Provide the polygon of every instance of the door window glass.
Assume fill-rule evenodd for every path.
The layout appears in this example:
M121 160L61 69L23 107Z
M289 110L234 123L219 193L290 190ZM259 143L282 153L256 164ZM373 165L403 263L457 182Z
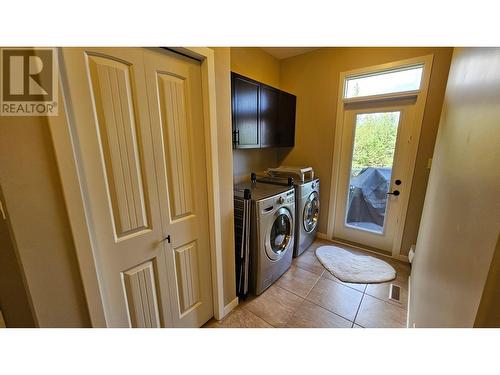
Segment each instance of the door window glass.
M399 111L393 112L357 114L355 121L355 131L346 211L345 222L347 226L383 234L387 207L387 194L390 188L395 149L400 115Z

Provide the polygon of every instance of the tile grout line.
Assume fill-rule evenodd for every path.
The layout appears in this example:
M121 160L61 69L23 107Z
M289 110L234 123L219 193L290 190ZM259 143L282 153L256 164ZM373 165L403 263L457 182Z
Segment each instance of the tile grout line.
M353 320L353 324L352 327L354 327L355 322L356 324L356 319L360 309L362 303L365 295L365 292L364 294L363 292L362 297L358 306L355 316Z
M293 266L300 268L302 270L304 270L314 274L318 276L319 275L315 272L302 266L296 264ZM323 271L319 276L321 277L325 271Z
M307 299L307 297L311 292L317 284L321 278L321 275L309 291L305 297L300 296L292 291L277 285L275 286L277 287L288 292L289 292L302 299L302 301L301 302L293 312L291 316L291 318L293 317L299 308L304 302L308 302L322 309L350 322L354 324L354 322L347 318L318 304L314 302ZM254 313L254 315L255 315L264 320L263 318ZM266 321L269 325L270 323ZM274 327L277 328L281 328L279 327Z
M268 324L272 327L275 328L280 328L275 326L274 325L267 321L267 320L256 313L250 310L249 310L243 306L240 308L243 309L248 312L254 315L262 320Z
M348 321L353 323L354 325L354 322L347 318L318 304L312 301L307 299L307 298L316 285L318 284L321 279L324 272L326 272L327 271L323 271L322 275L320 276L314 285L310 290L304 299L306 301L313 304L318 307L323 309Z
M298 309L305 300L305 297L302 297L298 295L293 292L281 287L277 285L275 285L276 287L281 289L287 292L291 293L296 296L302 299L295 309L291 312L289 319L285 322L283 327L274 327L277 328L286 328L286 326L291 319L294 315Z
M318 304L313 301L305 299L304 300L322 309L339 317L345 320L346 320L351 323L355 323L353 321L341 315L340 314L330 310L329 309L322 306Z
M314 285L310 290L304 299L308 302L313 304L323 309L348 321L352 323L351 328L353 327L356 316L364 296L364 292L358 291L360 290L355 289L343 284L327 278L324 278L323 275L328 270L324 270ZM317 285L322 278L334 282L338 284L356 291L362 294L362 297L354 318L352 321L349 319L335 312L312 301L307 299L307 298L316 285ZM366 291L366 287L365 285L365 289Z
M279 286L274 283L268 289L272 286L274 286L280 289L293 294L295 296L302 299L302 300L298 305L291 313L290 319L293 316L300 305L304 302L305 298L300 296L293 292ZM256 313L252 311L245 308L246 307L240 307L250 312L256 316L263 320L274 328L284 328L282 327L278 327L274 325L267 321L267 320ZM286 324L289 322L286 322L285 325L286 327Z
M323 272L318 278L314 284L310 289L304 298L304 300L307 299L307 298L311 292L318 283L320 279L321 279L324 272L323 270Z
M363 283L365 284L365 287L363 291L360 291L360 290L353 287L345 284L346 283L339 280L339 281L323 276L327 272L331 274L327 269L326 269L325 268L320 277L337 283L344 286L362 293L366 290L368 284L367 283ZM309 272L313 273L315 273L311 271L299 266L295 266L298 267ZM336 277L336 276L332 274L332 276Z
M364 296L365 294L382 302L384 302L388 304L399 308L400 309L404 310L402 311L406 311L408 310L404 308L381 298L380 297L374 296L368 293L364 292L363 293Z

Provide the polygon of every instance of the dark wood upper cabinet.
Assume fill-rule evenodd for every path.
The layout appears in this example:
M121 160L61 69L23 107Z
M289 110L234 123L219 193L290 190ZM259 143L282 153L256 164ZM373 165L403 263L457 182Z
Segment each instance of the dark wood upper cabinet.
M282 91L280 93L279 100L278 131L278 139L279 147L293 147L295 138L295 129L296 107L296 96Z
M276 147L278 143L278 137L277 130L279 126L279 107L280 91L271 87L265 85L261 85L260 88L259 117L261 140L260 147Z
M294 147L296 96L234 73L231 73L232 81L232 110L233 132L233 147L238 148L258 148L281 147Z
M259 96L260 88L258 83L241 76L232 75L232 109L233 131L233 145L237 148L259 148L261 144L259 126Z

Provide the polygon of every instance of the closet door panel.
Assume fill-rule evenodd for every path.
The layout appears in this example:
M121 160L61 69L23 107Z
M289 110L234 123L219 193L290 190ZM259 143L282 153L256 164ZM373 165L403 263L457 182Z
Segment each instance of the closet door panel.
M201 67L199 62L167 51L145 49L144 54L148 94L156 159L158 185L164 233L170 236L166 242L168 249L165 260L167 264L174 326L181 327L200 327L213 316L210 246L208 214L207 172L205 150L205 127L203 113Z
M93 240L93 254L96 261L101 293L104 303L107 325L111 327L143 327L172 326L167 270L165 259L167 246L161 241L163 234L156 176L156 168L152 145L150 118L146 90L142 50L137 48L63 48L61 62L64 67L65 97L70 116L70 125L79 166L82 189L87 204L86 213Z

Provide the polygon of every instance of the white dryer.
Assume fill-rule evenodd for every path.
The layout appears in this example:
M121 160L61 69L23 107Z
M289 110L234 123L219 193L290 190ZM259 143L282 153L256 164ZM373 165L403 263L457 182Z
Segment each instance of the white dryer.
M290 268L293 256L295 224L295 189L291 186L281 186L255 182L249 182L235 186L235 198L243 198L245 189L249 189L251 200L250 241L250 291L258 295L264 291Z

